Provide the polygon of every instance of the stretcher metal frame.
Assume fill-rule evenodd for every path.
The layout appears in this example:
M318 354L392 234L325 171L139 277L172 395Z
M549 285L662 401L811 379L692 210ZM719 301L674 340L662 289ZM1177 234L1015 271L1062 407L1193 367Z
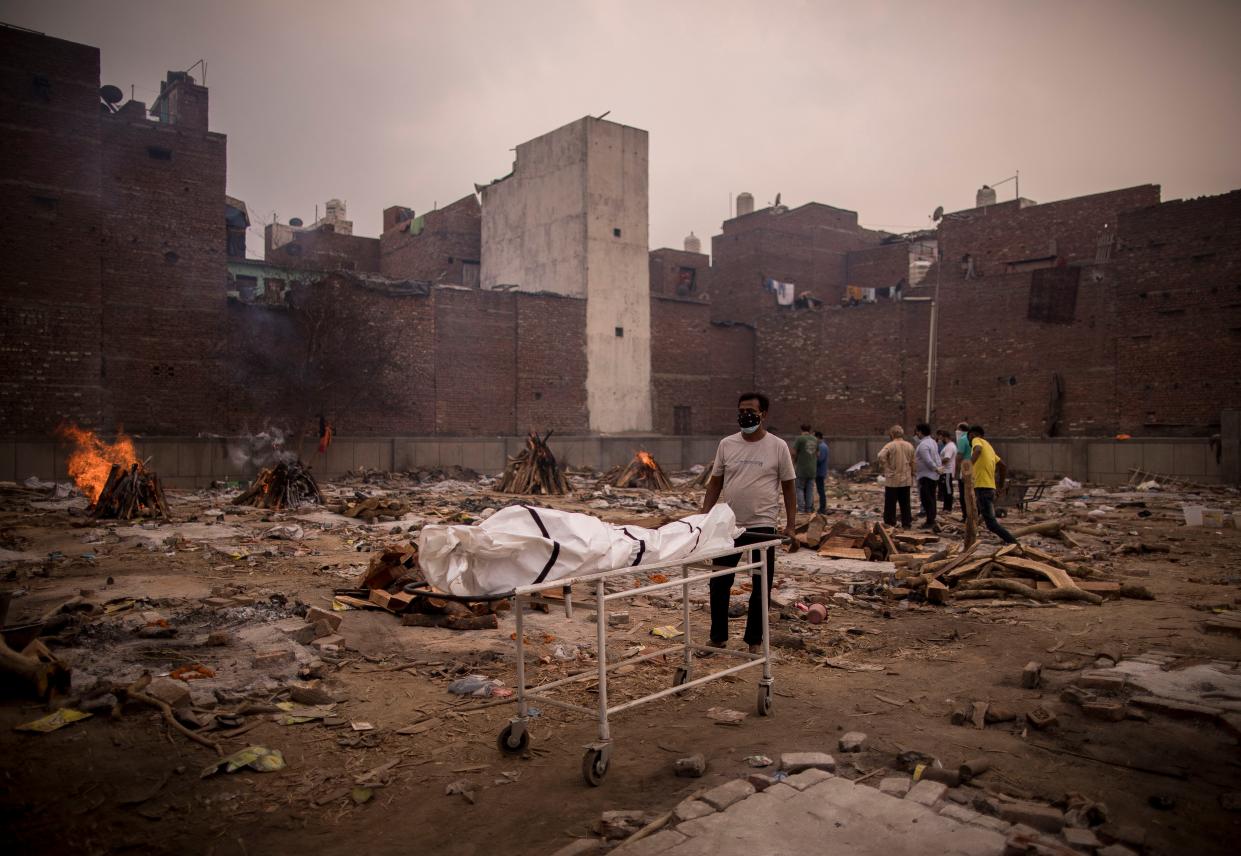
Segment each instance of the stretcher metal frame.
M598 739L586 746L582 762L582 776L591 787L601 785L609 766L613 743L609 722L609 716L758 666L763 670L758 686L757 711L760 716L771 715L773 678L771 666L769 620L770 594L765 579L765 551L777 547L784 539L775 535L768 539L684 558L515 588L511 593L515 618L517 713L498 735L497 744L502 753L517 755L524 753L530 744L530 700L598 717ZM682 588L682 619L683 623L682 664L677 668L671 687L609 707L608 698L608 673L624 666L669 656L678 650L674 645L609 663L607 658L608 604L628 598L676 588ZM597 666L539 686L526 687L524 608L530 604L563 605L568 616L572 614L571 587L577 585L592 591L596 613ZM762 636L761 653L717 648L695 643L692 638L689 592L691 585L704 583L718 576L748 573L761 592ZM561 686L594 679L598 682L598 710L554 698L547 692ZM743 662L694 679L694 653L740 658ZM649 584L609 593L605 583L624 577L644 576L663 571L671 578L667 582ZM713 565L713 560L737 554L739 561L735 567ZM544 592L559 588L563 590L564 603L542 597ZM679 569L679 578L672 578Z

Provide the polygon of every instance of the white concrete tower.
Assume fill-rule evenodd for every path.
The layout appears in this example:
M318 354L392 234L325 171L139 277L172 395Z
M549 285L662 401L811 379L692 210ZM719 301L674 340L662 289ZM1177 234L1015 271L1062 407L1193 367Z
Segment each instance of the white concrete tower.
M522 291L547 291L586 299L587 400L590 429L601 434L652 429L648 241L648 132L591 117L583 118L518 146L512 174L482 189L482 253L480 277L482 288L513 287Z

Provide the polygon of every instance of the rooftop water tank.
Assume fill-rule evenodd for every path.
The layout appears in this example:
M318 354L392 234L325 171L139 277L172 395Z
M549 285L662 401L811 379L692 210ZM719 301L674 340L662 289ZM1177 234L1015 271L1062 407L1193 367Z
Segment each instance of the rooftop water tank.
M987 185L983 185L976 193L976 207L984 207L996 204L996 191L991 187Z
M692 231L684 240L684 249L686 252L697 253L701 253L701 243L700 239L696 237Z
M742 216L753 213L754 209L754 199L751 193L747 192L743 192L738 194L736 201L736 216Z

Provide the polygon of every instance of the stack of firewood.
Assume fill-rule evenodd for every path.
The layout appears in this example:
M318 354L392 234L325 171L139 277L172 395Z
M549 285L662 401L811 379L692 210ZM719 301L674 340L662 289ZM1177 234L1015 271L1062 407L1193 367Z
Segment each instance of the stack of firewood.
M640 450L635 455L628 465L612 482L614 486L623 488L634 487L641 487L659 490L669 490L672 486L659 464L648 452Z
M249 505L262 508L275 509L294 508L306 503L323 503L323 497L309 468L300 461L278 463L274 467L262 470L250 486L231 502L235 505Z
M138 517L161 517L167 520L170 516L164 494L157 475L152 471L146 469L141 462L135 462L128 466L112 465L106 482L90 512L91 517L128 520Z
M552 432L542 437L532 431L527 437L526 448L509 460L499 488L499 492L514 494L565 494L569 492L568 485L547 442Z

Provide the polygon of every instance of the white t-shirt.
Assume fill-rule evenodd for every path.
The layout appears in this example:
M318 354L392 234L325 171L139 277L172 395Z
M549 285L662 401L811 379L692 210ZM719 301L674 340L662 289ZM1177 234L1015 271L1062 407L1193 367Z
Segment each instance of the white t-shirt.
M954 465L957 452L955 442L950 441L946 443L940 452L940 456L943 464L943 472L950 475L954 473Z
M760 441L746 441L742 433L738 432L721 440L717 449L711 476L723 476L723 484L719 501L727 502L734 511L738 525L744 527L777 527L783 500L781 483L795 478L794 467L788 443L768 432Z

